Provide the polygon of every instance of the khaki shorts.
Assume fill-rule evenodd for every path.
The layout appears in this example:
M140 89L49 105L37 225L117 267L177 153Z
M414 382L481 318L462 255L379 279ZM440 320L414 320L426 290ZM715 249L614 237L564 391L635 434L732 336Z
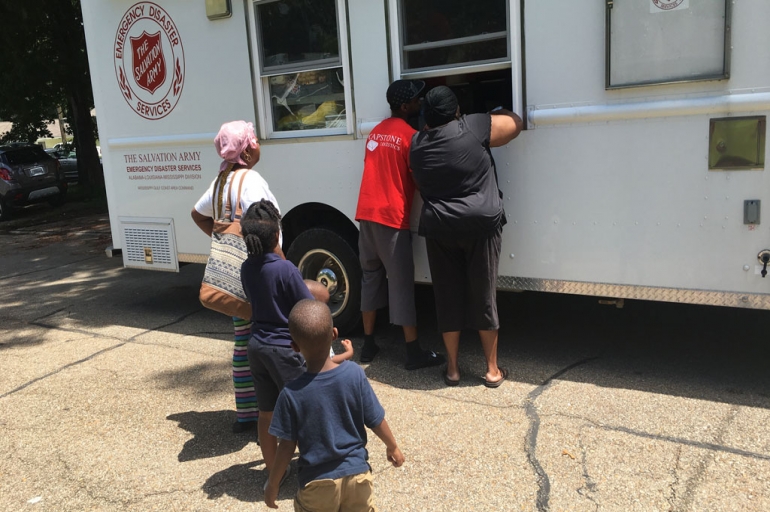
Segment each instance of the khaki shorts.
M373 499L373 477L369 470L368 472L332 480L331 479L315 480L310 482L303 488L299 490L294 501L294 512L377 512Z

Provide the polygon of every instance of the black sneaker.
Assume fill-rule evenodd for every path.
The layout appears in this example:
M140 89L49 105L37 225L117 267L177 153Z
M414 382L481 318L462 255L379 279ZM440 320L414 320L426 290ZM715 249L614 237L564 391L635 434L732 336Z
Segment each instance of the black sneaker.
M365 344L362 349L360 357L360 362L364 363L368 363L372 362L375 357L378 353L380 349L379 345L373 344L368 346Z
M408 370L413 370L435 366L445 363L445 359L443 355L434 352L425 350L416 357L408 357L405 367Z

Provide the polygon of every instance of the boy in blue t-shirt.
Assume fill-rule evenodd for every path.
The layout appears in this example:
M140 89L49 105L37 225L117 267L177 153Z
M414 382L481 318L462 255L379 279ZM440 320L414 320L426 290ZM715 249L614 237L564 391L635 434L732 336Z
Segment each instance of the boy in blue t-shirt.
M328 357L332 341L337 335L328 306L316 300L301 300L291 311L288 322L292 340L292 348L304 356L307 366L307 372L285 385L275 406L269 432L280 439L274 463L265 492L265 501L269 508L277 508L276 501L281 478L298 445L300 453L298 464L299 489L294 503L295 510L319 512L334 511L374 511L373 496L373 481L368 460L366 427L370 428L386 445L387 458L396 468L403 464L404 458L384 417L385 413L361 368L356 364L347 361L337 364Z

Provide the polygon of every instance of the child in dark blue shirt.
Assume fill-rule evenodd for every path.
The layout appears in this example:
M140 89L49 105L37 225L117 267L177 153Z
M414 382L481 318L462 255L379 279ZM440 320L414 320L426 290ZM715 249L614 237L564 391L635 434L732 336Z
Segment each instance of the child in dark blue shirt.
M258 431L260 446L267 471L272 474L278 440L268 432L276 400L281 390L287 382L297 378L305 372L305 361L302 355L292 350L288 321L289 314L296 303L303 299L313 299L296 266L283 258L278 244L280 233L280 214L271 201L263 200L251 205L241 220L241 228L249 255L241 268L241 278L243 287L252 307L252 335L248 344L248 357L260 413L258 421ZM288 468L282 468L280 476L284 479L288 473Z
M289 463L298 444L300 453L298 467L299 490L295 499L295 510L319 512L344 510L374 511L373 496L373 481L368 460L366 427L370 428L385 444L387 458L396 468L403 464L404 458L384 417L385 413L363 371L357 364L347 361L337 364L328 356L332 341L337 335L329 309L324 303L314 300L301 300L293 309L289 317L289 327L292 339L292 348L303 355L307 364L307 372L286 385L281 392L275 407L269 432L280 440L265 494L266 505L277 509L275 502L282 474Z

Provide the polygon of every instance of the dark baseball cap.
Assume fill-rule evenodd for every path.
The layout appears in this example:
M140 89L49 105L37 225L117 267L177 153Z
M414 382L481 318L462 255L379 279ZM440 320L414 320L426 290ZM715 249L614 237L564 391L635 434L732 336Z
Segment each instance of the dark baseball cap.
M411 102L415 98L421 93L425 86L425 82L418 80L395 80L388 88L386 94L387 101L393 110L399 109L402 104Z

